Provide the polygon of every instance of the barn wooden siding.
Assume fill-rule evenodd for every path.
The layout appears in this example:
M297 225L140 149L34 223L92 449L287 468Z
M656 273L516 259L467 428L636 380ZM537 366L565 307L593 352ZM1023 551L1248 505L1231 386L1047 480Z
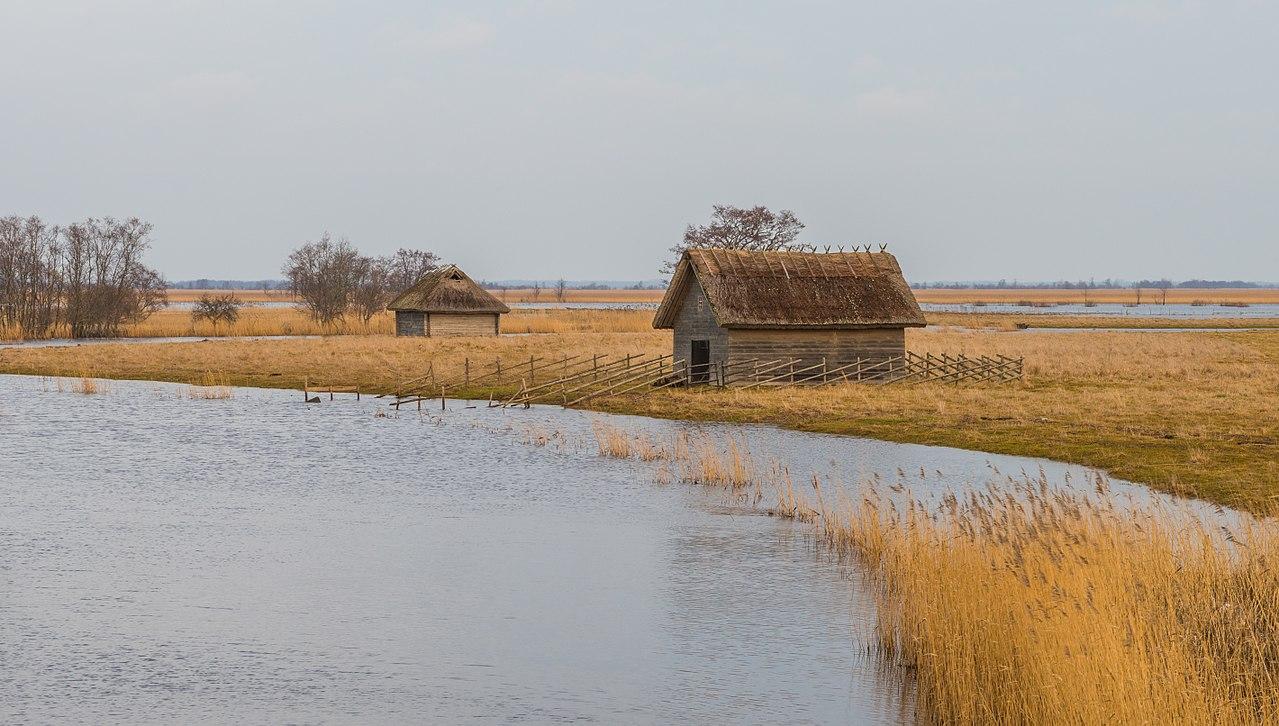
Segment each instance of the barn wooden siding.
M499 331L498 315L493 313L458 314L454 313L427 313L411 311L396 311L396 336L466 337L497 336Z
M829 368L856 362L859 358L866 362L878 362L905 355L905 331L901 328L875 328L867 329L805 330L785 329L733 329L728 331L728 363L756 359L767 361L792 358L802 359L796 368L820 364L824 358Z
M427 334L425 324L425 313L421 312L407 311L395 311L396 336L424 336Z
M675 360L691 360L691 340L709 340L710 362L715 363L725 360L729 353L729 332L718 325L704 291L695 278L686 286L684 299L675 318L673 351Z
M494 336L498 335L498 315L491 313L475 313L471 314L449 313L427 313L427 335L434 337L465 337Z

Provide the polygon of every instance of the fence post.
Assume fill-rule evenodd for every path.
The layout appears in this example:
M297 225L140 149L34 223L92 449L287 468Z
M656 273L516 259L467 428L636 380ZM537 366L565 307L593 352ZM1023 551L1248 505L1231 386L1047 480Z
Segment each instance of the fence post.
M469 356L464 359L464 386L469 388L470 373Z

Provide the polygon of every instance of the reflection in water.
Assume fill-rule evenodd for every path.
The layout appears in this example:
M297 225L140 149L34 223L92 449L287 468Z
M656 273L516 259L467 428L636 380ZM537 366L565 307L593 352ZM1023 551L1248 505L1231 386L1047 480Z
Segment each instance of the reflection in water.
M102 395L84 396L31 377L0 376L0 547L3 554L0 624L4 637L0 714L6 721L323 721L594 720L606 722L899 722L910 714L910 698L896 674L885 675L866 653L875 610L856 571L821 553L803 525L752 513L704 489L656 484L651 463L598 457L590 427L599 414L554 409L490 410L454 403L445 414L389 413L375 399L306 406L296 392L237 389L230 400L192 400L181 385L111 382ZM1060 481L1069 467L1026 459L749 427L704 426L626 417L608 419L659 438L690 429L737 434L760 461L775 457L796 471L822 470L845 482L919 467L916 490L945 491L992 474L1040 467ZM548 447L520 444L530 424L560 433Z

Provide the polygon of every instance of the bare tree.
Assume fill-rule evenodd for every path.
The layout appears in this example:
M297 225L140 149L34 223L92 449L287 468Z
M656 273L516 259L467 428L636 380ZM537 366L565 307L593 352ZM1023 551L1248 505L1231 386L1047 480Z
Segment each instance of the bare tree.
M1168 291L1173 285L1171 281L1167 279L1161 279L1155 283L1155 287L1160 291L1161 297L1161 304L1167 305L1167 297Z
M564 303L566 298L567 290L567 282L562 278L555 283L554 292L557 302Z
M223 323L229 327L238 321L244 303L233 293L214 296L205 293L194 304L191 315L191 319L193 324L202 319L212 323L216 334L218 324Z
M136 218L122 219L91 219L68 226L62 248L63 290L65 305L64 318L72 337L108 337L118 335L122 326L127 323L139 322L166 304L166 284L160 274L142 264L142 257L150 247L151 225Z
M291 253L282 270L301 306L314 320L327 325L343 318L348 312L361 276L363 263L362 258L346 238L334 241L326 231L317 242L306 242Z
M408 286L394 281L395 277L393 257L373 258L360 256L357 261L357 279L352 291L351 306L361 321L367 325L374 316L383 311L393 296Z
M123 324L140 321L165 304L165 281L142 261L150 245L151 225L138 219L91 219L62 228L46 224L36 216L25 219L8 217L0 219L0 325L17 329L24 335L46 336L62 325L74 337L118 335Z
M531 285L532 300L536 302L539 298L542 290L542 281L533 281Z
M394 253L382 259L388 275L388 286L396 293L401 292L411 286L429 272L439 267L440 257L433 252L418 249L400 248Z
M1140 282L1132 283L1132 287L1135 293L1135 304L1140 307L1142 298L1142 287Z
M61 295L61 277L58 267L60 244L60 231L58 227L47 224L38 217L21 218L13 216L0 219L0 324L20 336L43 336L56 324L60 313Z
M345 237L335 241L326 231L317 242L306 242L290 255L283 272L300 304L315 320L328 325L354 312L366 326L372 318L383 311L392 298L415 283L423 276L439 266L439 258L435 253L423 250L401 248L391 255L377 258L361 255Z
M689 248L715 248L757 251L768 251L781 249L793 243L804 226L791 210L782 210L775 213L760 204L748 209L725 205L713 205L712 222L706 225L689 225L685 230L682 241L671 248L677 260ZM676 261L669 261L659 270L663 274L672 274Z

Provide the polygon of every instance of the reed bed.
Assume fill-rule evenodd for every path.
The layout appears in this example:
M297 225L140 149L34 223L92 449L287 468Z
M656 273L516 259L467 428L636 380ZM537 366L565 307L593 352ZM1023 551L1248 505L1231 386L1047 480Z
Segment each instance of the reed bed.
M1279 526L1276 521L1121 500L1098 475L1088 489L1051 485L1044 475L1012 477L926 501L911 495L904 479L888 484L875 478L861 483L854 494L813 474L805 486L796 486L784 466L761 466L736 438L719 441L705 434L679 437L668 450L682 469L681 482L721 489L739 500L774 496L769 513L809 524L815 538L834 553L858 562L874 590L878 620L872 652L913 684L920 720L941 723L1279 723L1279 573L1273 566L1279 547ZM643 439L598 423L597 440Z

